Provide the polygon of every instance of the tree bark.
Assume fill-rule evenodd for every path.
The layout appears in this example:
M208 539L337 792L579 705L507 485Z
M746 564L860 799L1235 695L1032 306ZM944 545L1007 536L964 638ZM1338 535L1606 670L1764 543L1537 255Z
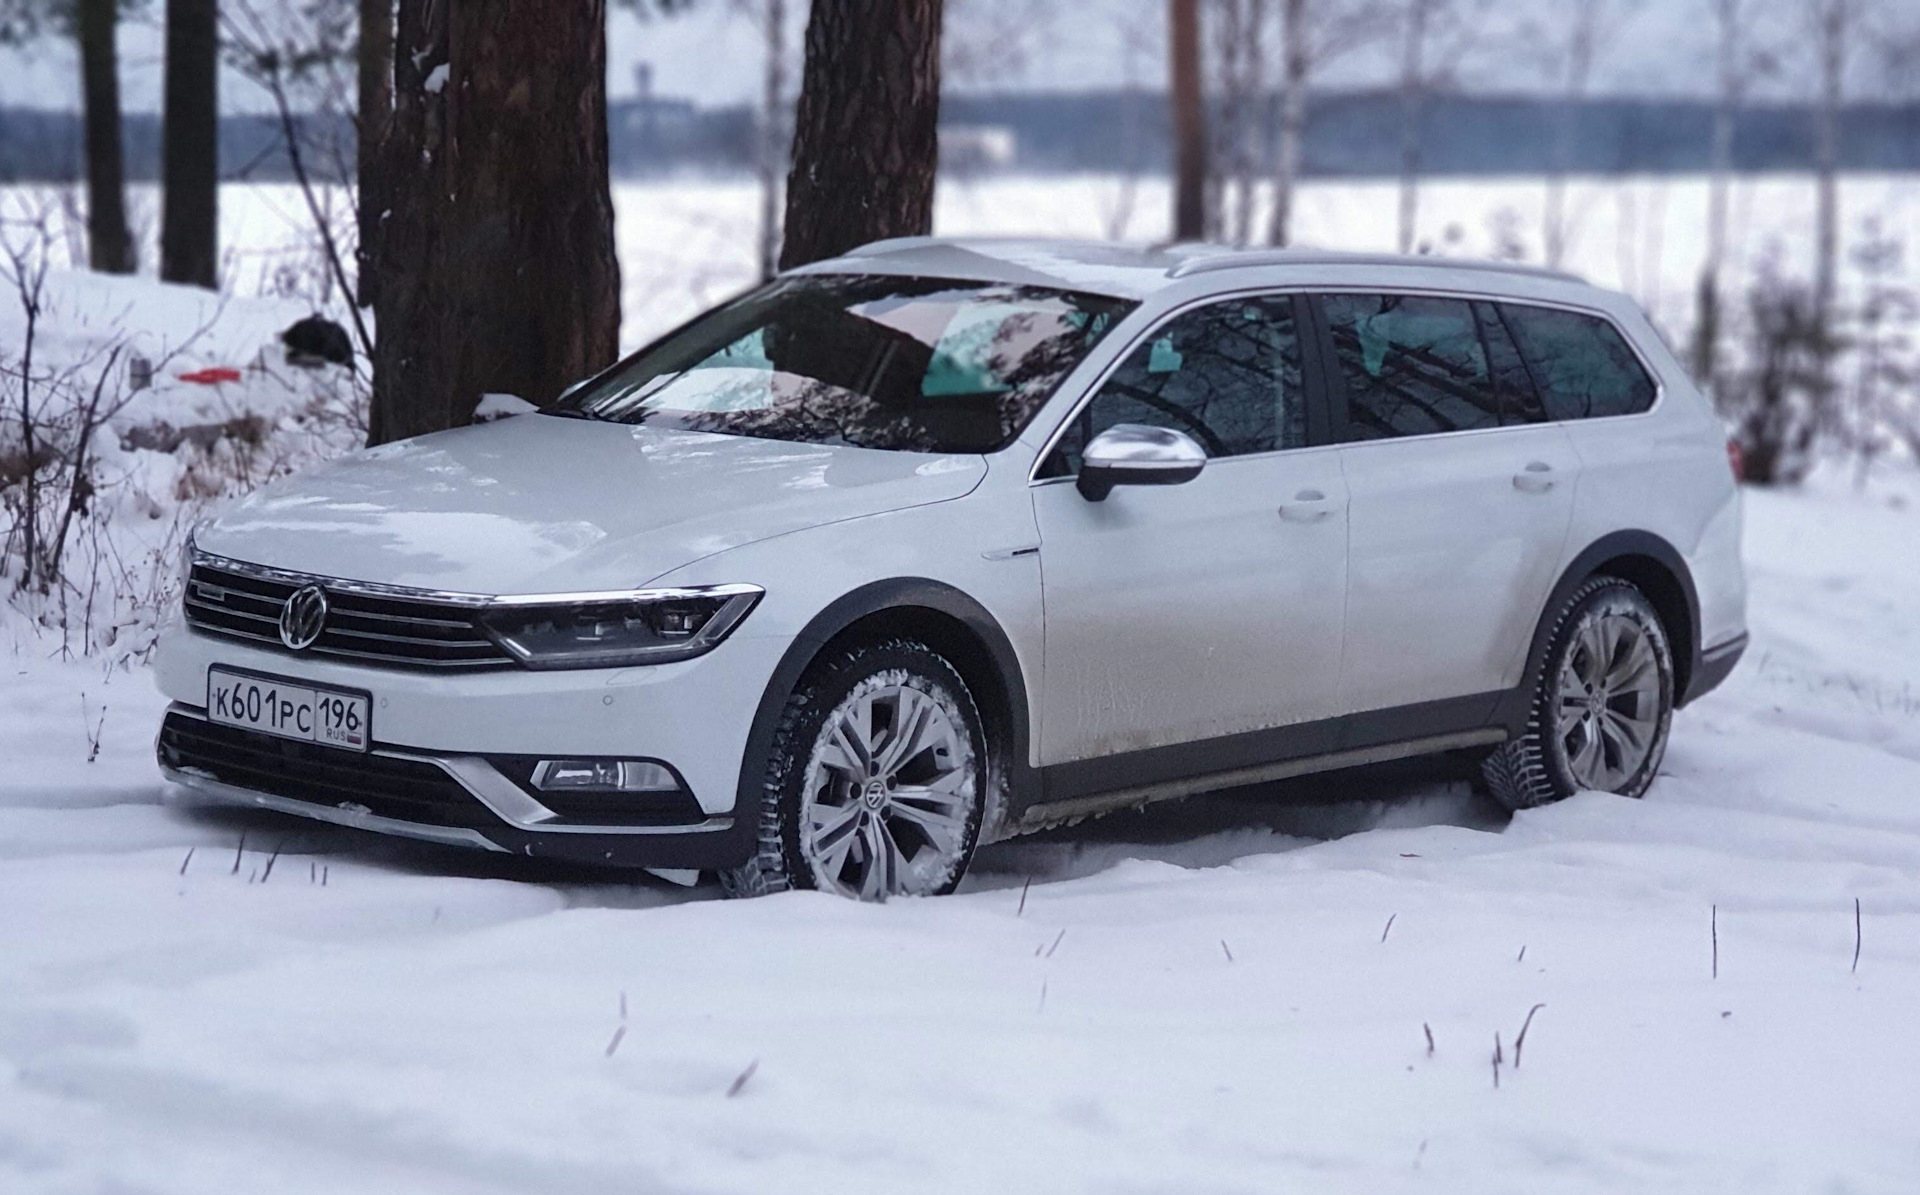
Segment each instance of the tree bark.
M88 216L90 268L101 273L128 274L136 269L136 257L127 224L116 42L117 13L115 0L79 0L76 26L81 62L89 201Z
M1401 132L1397 246L1400 254L1412 253L1416 239L1422 122L1428 83L1424 61L1432 0L1407 0L1408 6L1403 40L1400 83Z
M1204 238L1206 225L1207 134L1202 90L1201 41L1198 0L1169 0L1169 64L1175 159L1175 182L1173 234L1174 241L1196 241Z
M1306 120L1307 90L1312 64L1307 0L1283 0L1282 48L1283 66L1281 105L1274 170L1274 194L1268 230L1268 244L1283 248L1290 243L1294 193L1298 180Z
M1691 360L1693 379L1702 386L1711 386L1717 375L1722 303L1721 288L1727 238L1728 202L1736 111L1741 98L1743 78L1739 58L1740 0L1714 0L1716 27L1717 91L1711 139L1706 249L1696 289L1696 309Z
M807 28L802 86L796 113L792 164L788 179L781 268L788 269L841 254L873 240L931 233L937 164L942 0L814 0Z
M1259 147L1265 144L1264 131L1270 104L1266 95L1264 29L1267 22L1266 0L1247 0L1245 19L1246 38L1244 67L1241 82L1245 98L1236 144L1235 197L1232 234L1234 243L1241 246L1249 244L1253 236L1256 175L1259 171Z
M357 50L357 285L359 306L372 307L378 278L378 239L387 202L382 184L382 147L391 119L393 103L393 72L394 0L359 0L359 40Z
M1839 121L1850 18L1850 0L1817 0L1815 31L1819 64L1819 91L1815 117L1816 217L1816 252L1814 290L1815 316L1828 328L1837 287L1838 219L1837 177L1839 145Z
M214 289L217 284L218 161L219 151L217 103L218 49L217 0L168 0L166 12L166 51L163 130L163 208L160 247L162 280Z
M1602 6L1605 0L1569 0L1567 57L1558 126L1551 150L1543 223L1543 235L1546 264L1555 269L1562 267L1570 239L1566 214L1567 177L1570 172L1573 153L1583 125L1582 115L1587 86L1601 37Z
M378 443L466 423L482 394L507 392L544 406L569 384L611 363L618 349L619 287L608 171L604 0L492 0L487 4L401 0L393 59L395 106L380 165L390 213L378 242L377 327L369 442Z
M786 85L785 0L762 0L763 37L765 53L757 162L761 202L759 238L760 273L764 280L778 271L781 238L781 166L789 151L785 98Z

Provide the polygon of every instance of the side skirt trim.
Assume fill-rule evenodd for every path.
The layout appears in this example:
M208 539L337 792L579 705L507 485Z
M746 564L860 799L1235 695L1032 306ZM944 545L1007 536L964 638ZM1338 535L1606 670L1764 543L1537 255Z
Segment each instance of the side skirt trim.
M1497 744L1509 737L1503 728L1494 727L1456 732L1221 771L1033 805L1022 813L1021 830L1034 830L1124 808L1238 786L1464 748Z

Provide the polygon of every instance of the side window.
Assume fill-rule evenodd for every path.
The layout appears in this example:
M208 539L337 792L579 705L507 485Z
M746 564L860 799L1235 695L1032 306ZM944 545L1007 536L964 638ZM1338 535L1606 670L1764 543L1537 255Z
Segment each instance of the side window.
M1500 423L1499 399L1490 378L1486 350L1468 301L1407 295L1329 294L1322 299L1347 393L1348 439L1362 440L1421 435L1496 426Z
M1654 383L1617 330L1603 318L1575 312L1517 304L1501 304L1502 313L1539 388L1547 417L1556 421L1606 417L1644 412L1652 406L1656 391Z
M1499 405L1502 426L1544 422L1546 418L1537 390L1515 343L1496 306L1489 302L1475 301L1472 306L1486 349Z
M1062 476L1077 474L1083 449L1093 437L1116 424L1133 423L1182 431L1197 440L1212 458L1227 457L1304 446L1308 440L1292 299L1281 296L1228 301L1183 314L1157 329L1122 362L1062 436L1041 475Z

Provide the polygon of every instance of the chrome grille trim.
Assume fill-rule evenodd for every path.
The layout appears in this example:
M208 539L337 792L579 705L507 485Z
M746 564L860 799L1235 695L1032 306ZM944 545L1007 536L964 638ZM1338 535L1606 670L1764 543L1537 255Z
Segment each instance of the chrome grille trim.
M289 596L303 586L318 585L327 593L331 608L320 638L298 654L349 659L394 667L437 671L517 668L517 662L486 633L476 618L487 599L315 576L194 553L182 606L187 622L196 631L287 652L279 633L279 612Z

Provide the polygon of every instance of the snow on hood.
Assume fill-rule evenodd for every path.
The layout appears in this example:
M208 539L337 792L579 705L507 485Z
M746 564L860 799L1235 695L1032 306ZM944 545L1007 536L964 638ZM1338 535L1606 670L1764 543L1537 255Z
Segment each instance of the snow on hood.
M589 591L635 587L707 555L807 527L965 496L985 477L984 458L870 450L525 415L486 426L457 429L370 449L256 491L196 533L198 547L215 555L324 576L450 591L492 594Z

